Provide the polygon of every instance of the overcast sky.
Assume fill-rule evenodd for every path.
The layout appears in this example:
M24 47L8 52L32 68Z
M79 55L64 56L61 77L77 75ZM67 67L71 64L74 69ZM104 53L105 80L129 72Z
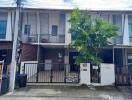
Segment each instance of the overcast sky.
M48 8L63 9L71 9L75 7L78 7L82 9L129 9L129 10L131 9L132 11L132 0L27 0L27 3L24 3L25 8L26 7L33 8ZM14 3L15 0L0 0L0 5L1 7L5 7L13 6L15 5L15 1Z

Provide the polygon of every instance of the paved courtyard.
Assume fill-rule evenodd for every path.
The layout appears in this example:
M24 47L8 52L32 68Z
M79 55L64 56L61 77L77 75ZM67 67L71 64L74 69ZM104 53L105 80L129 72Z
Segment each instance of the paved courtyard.
M28 86L25 88L18 89L13 92L15 93L7 93L7 94L0 97L0 100L132 100L132 87L117 87L119 88L111 87L96 87L78 86L63 86L55 85L57 86L48 85L44 85L42 86Z

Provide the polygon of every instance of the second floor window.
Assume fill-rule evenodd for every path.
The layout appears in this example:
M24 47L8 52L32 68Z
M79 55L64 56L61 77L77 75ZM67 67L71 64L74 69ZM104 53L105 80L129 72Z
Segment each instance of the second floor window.
M30 35L31 25L25 25L24 32L25 35Z
M58 26L56 25L52 25L52 36L57 36L58 32Z
M6 35L6 33L7 21L6 20L0 20L0 39L5 39Z
M132 42L132 23L127 24L129 25L128 29L129 27L129 41Z
M128 15L128 24L129 36L129 41L132 42L132 15Z
M122 35L122 16L119 14L116 15L115 13L113 16L113 24L117 26L118 28L119 26L118 35Z

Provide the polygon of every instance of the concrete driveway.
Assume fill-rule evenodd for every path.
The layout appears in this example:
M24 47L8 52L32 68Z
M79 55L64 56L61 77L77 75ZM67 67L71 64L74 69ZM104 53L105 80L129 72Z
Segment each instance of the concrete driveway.
M112 87L96 87L78 86L61 86L57 85L57 86L44 85L42 86L28 86L25 88L18 89L13 92L15 93L7 93L7 94L0 97L0 100L132 100L132 90L130 88L126 87L120 87L116 88Z

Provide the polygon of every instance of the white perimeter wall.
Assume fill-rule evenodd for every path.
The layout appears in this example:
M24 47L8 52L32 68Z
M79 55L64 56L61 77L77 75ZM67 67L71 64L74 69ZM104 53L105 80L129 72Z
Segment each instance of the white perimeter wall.
M100 72L101 76L101 85L113 85L115 82L115 75L114 64L101 64L101 74Z
M87 62L85 67L84 68L83 64L84 63L80 64L80 84L93 85L98 86L102 86L113 85L115 82L115 75L114 68L114 64L103 64L105 63L101 64L100 69L101 83L91 83L90 68L90 64L88 63Z
M27 74L27 78L29 78L37 73L37 62L39 61L23 61L25 62L21 62L21 65L20 74L23 74L24 70L24 63L25 65L25 74ZM30 65L30 63L31 63L31 64Z

